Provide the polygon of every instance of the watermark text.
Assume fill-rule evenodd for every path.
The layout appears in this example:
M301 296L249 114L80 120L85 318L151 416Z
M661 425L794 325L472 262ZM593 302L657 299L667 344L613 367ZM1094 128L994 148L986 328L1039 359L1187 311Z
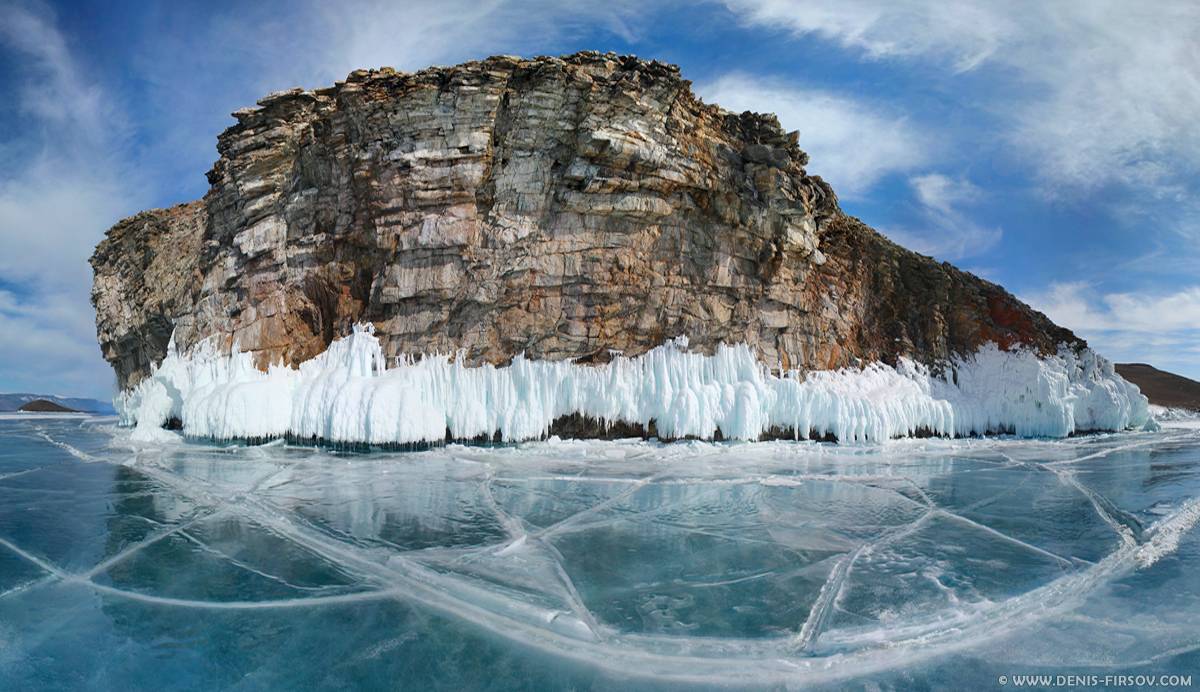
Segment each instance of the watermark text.
M997 681L1001 686L1036 688L1053 687L1154 687L1172 688L1191 687L1193 677L1189 674L1142 674L1138 675L1118 674L1044 674L1028 675L1015 674L998 676Z

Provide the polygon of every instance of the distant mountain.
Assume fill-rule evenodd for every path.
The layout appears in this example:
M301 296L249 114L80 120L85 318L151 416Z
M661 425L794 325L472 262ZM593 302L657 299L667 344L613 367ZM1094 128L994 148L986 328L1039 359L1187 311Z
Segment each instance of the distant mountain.
M60 405L54 402L43 399L36 399L21 406L18 410L22 412L55 413L80 413L80 411Z
M38 400L50 402L69 410L109 415L116 413L111 403L93 399L68 397L62 397L51 395L24 393L10 393L8 394L0 394L0 412L12 412L20 410L22 406Z
M1160 370L1144 363L1115 364L1118 374L1136 385L1152 404L1168 407L1188 408L1194 410L1200 410L1200 382L1178 375Z

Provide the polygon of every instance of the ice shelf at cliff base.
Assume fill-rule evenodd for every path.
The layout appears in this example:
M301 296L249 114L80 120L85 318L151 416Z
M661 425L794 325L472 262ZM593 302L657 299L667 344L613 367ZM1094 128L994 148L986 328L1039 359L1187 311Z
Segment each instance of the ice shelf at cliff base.
M389 367L371 325L358 325L347 338L335 340L327 351L295 368L278 364L260 372L247 352L220 353L208 342L183 355L173 348L149 378L119 397L118 406L124 424L136 425L142 437L155 437L170 418L180 418L186 435L219 439L291 436L354 443L428 443L498 436L506 442L546 437L554 421L572 414L603 422L654 426L659 437L755 440L767 434L807 437L832 435L840 441L880 441L924 432L948 436L994 433L1057 437L1088 430L1120 430L1150 425L1147 402L1138 389L1113 373L1112 365L1089 350L1061 349L1057 355L1042 358L1027 349L1002 350L988 343L970 358L955 359L941 376L910 360L829 371L769 373L746 345L720 345L713 355L686 352L687 339L677 339L633 359L619 356L600 366L516 357L509 367L471 366L447 357L399 358Z
M677 67L630 56L586 52L555 58L497 57L407 74L389 69L355 72L330 87L277 92L234 114L237 123L222 133L204 199L137 215L113 225L91 258L98 341L122 388L125 419L147 435L175 417L189 435L217 438L297 437L367 443L642 434L670 438L837 437L841 441L996 432L1060 436L1083 430L1136 428L1145 418L1145 401L1079 338L995 284L897 245L842 210L830 185L809 172L799 133L785 131L773 115L729 112L698 98Z

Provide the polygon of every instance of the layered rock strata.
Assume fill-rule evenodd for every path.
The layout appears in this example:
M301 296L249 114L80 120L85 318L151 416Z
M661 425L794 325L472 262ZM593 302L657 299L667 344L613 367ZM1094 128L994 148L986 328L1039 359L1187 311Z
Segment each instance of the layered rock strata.
M732 113L698 99L674 66L610 54L582 53L560 58L497 58L417 72L356 71L330 88L279 92L234 115L238 122L218 137L219 159L208 174L211 188L204 199L169 209L147 211L117 223L95 250L93 295L100 345L124 389L139 382L164 358L172 332L181 351L209 337L254 353L258 365L309 360L360 322L372 322L386 355L463 352L466 364L504 364L521 352L531 359L607 361L614 350L634 357L679 336L690 337L690 348L711 354L719 343L745 343L772 369L827 369L906 356L933 365L973 352L989 341L1053 354L1062 342L1079 349L1084 343L992 283L899 247L842 211L830 186L805 171L808 157L772 115Z

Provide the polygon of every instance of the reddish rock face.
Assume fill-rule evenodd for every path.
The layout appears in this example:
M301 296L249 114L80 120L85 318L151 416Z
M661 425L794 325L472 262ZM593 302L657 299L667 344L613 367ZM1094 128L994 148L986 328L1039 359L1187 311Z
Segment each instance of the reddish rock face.
M390 70L356 72L331 88L276 93L235 115L239 122L218 137L219 159L208 175L212 188L202 201L137 215L113 226L92 257L99 340L123 387L138 382L164 354L172 330L181 349L210 336L259 354L260 363L307 360L358 321L373 321L388 354L464 351L468 361L502 363L521 351L533 358L605 360L611 349L637 355L675 336L689 335L693 348L710 352L718 342L749 343L769 366L825 369L908 354L931 364L989 341L1048 350L1082 342L993 284L900 248L840 210L830 186L805 172L807 157L772 115L733 114L698 100L676 67L629 57L583 53L561 58L497 58L407 75Z

